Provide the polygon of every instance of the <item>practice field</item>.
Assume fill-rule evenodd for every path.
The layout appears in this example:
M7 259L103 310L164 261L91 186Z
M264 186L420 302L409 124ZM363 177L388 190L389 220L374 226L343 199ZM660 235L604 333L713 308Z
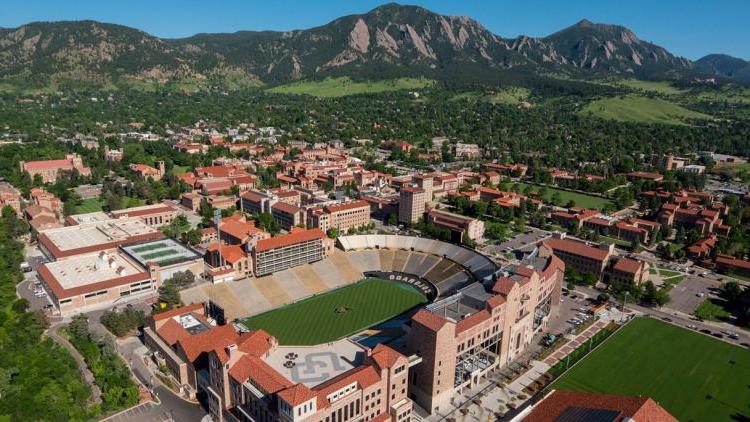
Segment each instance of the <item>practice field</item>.
M658 320L647 318L637 318L612 336L609 340L556 381L551 388L566 390L589 391L629 395L644 395L653 398L681 421L715 421L748 420L750 413L750 351Z
M261 328L274 335L282 345L312 345L333 341L360 331L404 312L416 306L427 302L426 297L408 285L377 279L366 279L360 282L271 311L241 321L249 328Z
M547 187L547 190L543 198L545 202L551 203L555 193L559 193L561 203L555 205L563 206L571 200L576 204L574 206L595 209L602 209L609 204L614 204L611 200L602 197L563 190L550 187ZM525 190L527 186L532 186L537 193L541 188L541 186L531 185L524 183L518 183L521 187L521 188Z

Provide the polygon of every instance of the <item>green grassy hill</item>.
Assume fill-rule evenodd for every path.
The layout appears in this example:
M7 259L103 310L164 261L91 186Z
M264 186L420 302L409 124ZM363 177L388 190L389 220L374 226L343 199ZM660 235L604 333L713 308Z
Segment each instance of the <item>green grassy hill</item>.
M375 81L354 81L348 77L341 77L337 78L330 78L320 81L304 81L278 86L267 90L273 93L286 94L307 95L327 98L361 94L366 94L413 89L421 89L433 85L434 81L428 79L416 78L401 78L389 80Z
M658 98L651 98L635 95L628 95L620 97L603 98L591 102L581 110L581 114L607 119L630 122L682 125L687 124L689 119L711 119L711 116L687 109L677 104Z

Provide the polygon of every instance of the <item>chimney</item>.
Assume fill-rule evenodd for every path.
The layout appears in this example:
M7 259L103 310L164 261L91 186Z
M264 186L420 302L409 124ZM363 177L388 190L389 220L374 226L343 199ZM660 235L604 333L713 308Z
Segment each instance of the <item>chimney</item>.
M238 348L236 343L233 343L226 346L226 351L230 358L231 359L234 357L237 352Z

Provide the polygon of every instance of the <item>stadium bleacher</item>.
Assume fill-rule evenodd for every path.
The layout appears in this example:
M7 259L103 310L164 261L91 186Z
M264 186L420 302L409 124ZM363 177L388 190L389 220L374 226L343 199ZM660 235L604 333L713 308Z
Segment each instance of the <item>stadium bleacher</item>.
M362 272L371 271L392 271L413 274L431 282L443 293L454 290L469 282L492 275L498 268L490 259L473 250L449 243L436 240L410 236L392 235L353 235L339 237L338 242L340 247L349 254L357 269Z

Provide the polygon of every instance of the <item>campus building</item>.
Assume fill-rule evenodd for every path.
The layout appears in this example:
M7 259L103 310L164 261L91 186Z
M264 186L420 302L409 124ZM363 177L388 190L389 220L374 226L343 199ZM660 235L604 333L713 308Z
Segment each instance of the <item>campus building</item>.
M423 188L415 186L403 186L400 191L399 202L399 210L398 221L402 223L412 224L418 222L422 217L425 211L425 207L428 200L428 192Z
M456 294L438 301L417 312L411 319L407 342L409 352L422 358L422 362L411 369L409 392L409 397L430 413L436 413L451 407L451 401L457 391L476 386L481 379L494 369L510 362L528 347L534 335L546 327L551 313L559 307L565 264L548 248L543 246L520 265L507 268L506 274L488 286L476 282L462 289Z
M278 202L271 206L271 213L281 228L288 231L293 227L304 226L306 213L303 209L285 202Z
M614 245L605 243L594 246L592 246L582 242L566 239L564 234L556 233L552 237L543 243L552 249L555 255L564 261L567 267L575 270L580 273L590 273L600 278L610 259L614 253Z
M0 209L6 206L10 206L15 212L17 216L21 216L21 203L22 197L21 192L9 183L7 182L0 182Z
M465 239L476 241L482 239L484 232L484 222L477 219L456 214L436 209L428 212L428 222L450 230L454 235L455 240L460 243Z
M333 243L321 229L310 229L292 228L290 234L259 240L252 249L252 262L255 276L259 277L300 265L321 260L328 256L331 252Z
M119 210L112 211L111 214L114 218L140 218L146 225L157 228L171 224L172 222L179 214L178 210L169 203L162 203L135 207Z
M65 259L86 253L95 252L116 248L120 246L164 238L164 234L152 227L145 224L140 218L134 217L130 218L112 219L101 220L97 219L72 226L51 229L42 231L37 237L39 248L49 260L60 260Z
M40 280L59 314L64 316L97 309L104 309L119 301L128 299L132 297L154 295L163 282L178 273L188 271L199 277L203 272L203 260L198 254L168 238L160 240L81 253L66 258L40 265L37 270Z
M26 162L22 160L19 164L21 172L27 172L33 179L37 174L40 175L43 183L51 183L57 180L60 171L71 171L76 170L82 176L90 176L91 172L90 168L83 165L82 158L77 154L67 154L64 159L55 160L35 161Z
M323 207L323 211L329 215L328 222L328 227L337 229L341 232L344 233L351 229L366 226L370 224L370 206L368 202L363 200L358 200L347 202L334 204Z

